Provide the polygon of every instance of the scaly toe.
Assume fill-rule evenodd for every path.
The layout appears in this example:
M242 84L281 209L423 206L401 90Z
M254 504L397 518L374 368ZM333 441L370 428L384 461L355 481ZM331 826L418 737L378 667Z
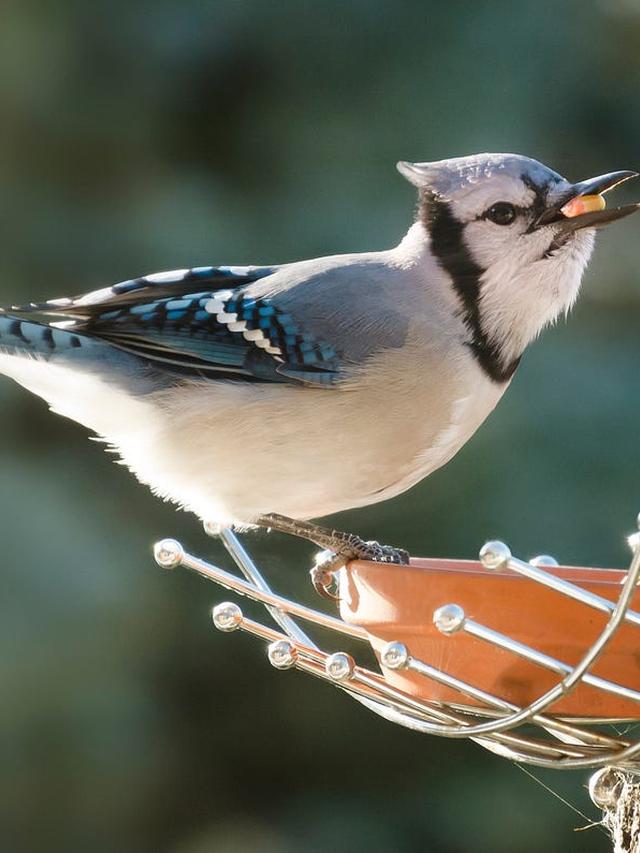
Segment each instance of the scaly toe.
M409 563L409 555L407 551L390 546L382 545L375 541L365 541L355 536L350 538L348 545L341 552L344 557L349 560L357 559L371 561L405 565Z
M408 565L410 560L409 551L391 546L383 545L375 541L370 541L365 544L376 548L376 554L375 561L403 565Z

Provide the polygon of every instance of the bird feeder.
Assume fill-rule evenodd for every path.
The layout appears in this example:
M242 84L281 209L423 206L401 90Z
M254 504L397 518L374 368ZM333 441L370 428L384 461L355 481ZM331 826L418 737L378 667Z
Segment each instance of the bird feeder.
M640 741L616 732L615 725L640 719L640 532L628 538L633 554L628 570L560 566L551 557L539 557L527 562L515 558L503 542L487 542L476 561L413 559L406 566L354 561L335 571L336 616L314 609L275 593L236 535L228 529L217 532L241 574L232 573L186 552L176 540L163 540L155 546L156 561L164 568L186 567L226 589L264 604L276 627L246 617L236 602L217 603L212 612L214 626L222 632L245 631L267 642L267 658L276 669L296 668L334 685L384 719L422 733L454 739L470 738L493 753L523 764L555 769L608 768L592 777L591 797L611 818L621 782L640 772ZM361 665L351 653L320 648L298 622L334 631L337 640L359 641L373 649L379 665L378 671Z

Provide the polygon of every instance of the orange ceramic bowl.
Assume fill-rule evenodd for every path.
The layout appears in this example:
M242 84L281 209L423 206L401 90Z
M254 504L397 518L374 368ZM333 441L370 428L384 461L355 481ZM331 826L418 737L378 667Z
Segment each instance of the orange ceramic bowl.
M386 643L397 640L405 644L413 657L521 707L530 703L558 683L559 675L463 632L445 636L433 626L433 611L445 604L456 603L463 608L467 617L572 666L579 662L606 625L608 616L511 571L489 572L476 562L413 558L409 567L354 561L340 574L340 615L345 622L364 627L377 657ZM590 673L640 691L640 630L626 623L619 629ZM582 683L570 694L549 707L549 713L571 716L601 718L640 718L640 704ZM424 700L470 705L479 704L467 696L409 670L383 670L389 684ZM625 573L619 570L560 567L546 570L612 601L617 600ZM634 596L632 607L640 608L640 589Z

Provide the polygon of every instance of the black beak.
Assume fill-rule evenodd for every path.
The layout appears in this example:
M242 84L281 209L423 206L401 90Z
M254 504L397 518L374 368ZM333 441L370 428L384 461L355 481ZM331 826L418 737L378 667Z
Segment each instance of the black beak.
M554 199L553 204L543 211L534 224L535 228L554 223L565 234L587 227L599 227L627 216L639 210L640 204L633 204L615 208L605 208L601 210L595 210L568 217L561 211L569 202L581 196L601 195L622 183L632 178L639 177L637 172L625 170L609 173L582 181L572 185L560 198Z

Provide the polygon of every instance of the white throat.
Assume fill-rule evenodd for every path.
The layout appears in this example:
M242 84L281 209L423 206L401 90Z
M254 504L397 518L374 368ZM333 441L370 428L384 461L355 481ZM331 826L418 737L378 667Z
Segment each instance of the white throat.
M582 277L594 246L594 231L590 229L581 232L549 258L542 257L549 240L548 236L542 235L539 247L529 245L532 261L511 254L502 261L491 265L481 278L479 309L482 326L488 338L499 346L503 360L508 362L519 358L527 347L545 327L570 310L578 295Z

